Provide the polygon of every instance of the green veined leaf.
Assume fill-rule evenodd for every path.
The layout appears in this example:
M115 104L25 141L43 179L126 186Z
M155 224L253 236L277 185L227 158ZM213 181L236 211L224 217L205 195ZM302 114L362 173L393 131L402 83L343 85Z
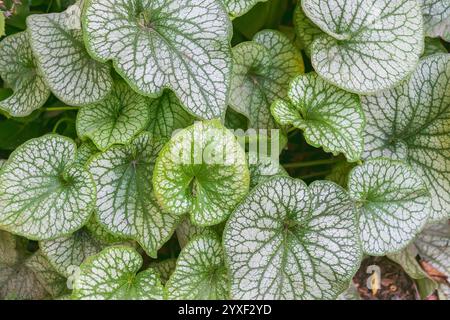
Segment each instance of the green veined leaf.
M348 184L348 179L350 171L354 168L356 164L354 163L349 163L346 161L341 161L336 164L332 169L330 173L326 176L326 180L328 180L334 182L344 188L347 188Z
M133 249L128 247L117 246L106 248L98 254L90 257L81 265L79 277L75 278L73 296L74 299L94 300L155 300L163 299L163 295L164 289L157 274L154 270L150 269L137 273L141 268L143 261L141 256Z
M318 147L322 147L325 151L335 154L343 153L349 162L358 161L363 150L363 141L362 137L365 123L364 114L361 108L359 97L354 94L344 91L324 81L314 73L297 77L292 82L288 94L290 102L279 100L275 101L271 108L272 114L277 122L282 125L291 125L304 131L304 136L308 144Z
M225 247L227 265L230 270L231 282L231 294L233 299L333 299L346 289L360 262L361 252L356 234L357 230L355 209L353 204L345 190L333 183L324 181L315 181L309 187L302 181L287 177L275 177L256 187L250 194L236 209L228 221L225 229L223 242Z
M210 229L206 227L200 227L195 225L190 221L189 217L187 217L179 224L176 230L177 239L180 246L180 248L184 248L189 241L196 236L200 235L206 232Z
M4 229L34 240L40 240L53 239L76 231L86 222L92 212L95 202L95 186L89 173L81 166L72 164L75 158L76 146L71 139L56 135L46 135L39 138L32 139L19 147L12 153L2 172L0 179L0 225Z
M245 14L246 13L259 2L265 2L268 0L223 0L223 1L228 12L232 18L234 18Z
M81 144L79 148L77 150L75 162L77 164L84 166L93 155L99 152L99 151L93 142L89 140Z
M227 271L225 267L222 247L218 238L211 234L205 234L194 238L185 246L179 256L175 270L168 282L166 286L168 291L168 299L208 300L227 299L229 296Z
M284 176L288 176L287 172L278 162L273 159L269 157L265 157L261 158L261 157L256 161L251 160L251 155L249 155L249 161L250 183L250 189L252 189L259 184L274 176L280 175Z
M423 25L420 7L416 0L303 0L302 5L305 14L327 34L314 40L311 49L311 59L314 68L319 75L328 81L345 90L360 94L372 94L378 91L393 87L403 80L414 71L423 50Z
M131 3L124 0L87 0L85 6L83 16L83 29L89 51L97 59L101 61L113 60L116 69L134 89L143 94L151 96L158 96L164 88L172 88L186 109L198 117L210 119L223 116L227 105L231 66L231 54L229 46L231 35L231 25L222 4L216 0L165 0L151 1L137 0Z
M170 258L172 259L167 259L165 260L152 263L150 263L149 267L155 270L155 271L158 275L160 279L162 284L165 285L174 271L176 266L177 259L175 258Z
M274 128L274 123L270 113L270 106L273 101L278 98L285 98L289 83L294 77L304 72L303 61L301 55L289 39L280 32L271 30L264 30L255 35L253 41L242 43L233 48L233 66L232 81L229 104L231 108L246 116L249 120L249 127L254 128Z
M233 134L229 131L217 120L197 122L193 125L177 133L161 151L156 162L153 178L153 182L156 198L164 209L179 216L189 213L194 224L201 226L209 226L217 224L225 220L237 204L246 194L249 188L249 173L246 162L245 153Z
M296 6L294 13L294 23L296 34L301 43L303 48L305 48L305 51L308 56L311 56L311 47L315 39L316 39L320 36L323 36L325 33L312 22L305 14L300 4Z
M6 85L14 91L13 95L1 101L0 102L0 109L15 117L22 117L30 114L44 104L50 95L50 90L45 83L37 68L35 59L34 59L30 45L28 36L26 32L21 32L4 38L0 43L0 77L5 81Z
M102 243L107 244L114 244L123 243L130 239L115 235L111 233L107 230L96 220L96 216L94 214L86 224L85 227L89 231L92 236Z
M27 23L31 46L41 72L47 84L54 94L62 101L70 105L84 105L96 102L106 97L112 88L113 82L110 73L109 65L100 63L92 59L86 51L81 30L80 16L76 17L69 15L72 11L77 11L81 15L81 8L77 5L73 5L77 10L71 10L61 13L39 14L32 15L27 18ZM73 24L73 18L78 19L78 26Z
M425 34L430 37L440 37L446 41L450 41L450 0L419 0L419 3L421 6L424 19Z
M81 108L78 113L76 122L78 135L82 138L90 138L99 149L104 150L114 144L127 144L137 134L144 129L149 120L149 99L135 92L124 82L121 81L115 84L114 89L108 97L98 103Z
M389 157L395 159L403 159L410 163L413 168L425 182L432 195L432 205L433 211L430 218L435 221L450 215L450 143L448 125L450 118L450 54L438 54L423 59L410 79L394 89L380 93L378 95L362 98L361 102L366 115L367 122L365 132L365 150L363 158Z
M358 208L359 224L359 234L364 252L370 255L383 255L401 250L420 232L429 217L431 206L431 196L424 183L416 172L408 165L402 162L385 159L377 159L368 161L352 170L349 179L348 187L350 196Z
M163 143L155 139L148 133L144 132L137 136L129 145L121 146L114 146L102 153L95 155L88 164L88 168L94 179L97 189L97 202L96 215L98 220L106 230L116 235L136 239L150 256L156 258L157 251L172 235L179 221L178 216L162 211L154 198L152 184L152 176L155 159L162 147Z
M436 38L432 38L426 37L425 40L425 47L424 52L421 58L426 57L434 54L441 53L446 53L448 52L444 45L442 43L440 39Z

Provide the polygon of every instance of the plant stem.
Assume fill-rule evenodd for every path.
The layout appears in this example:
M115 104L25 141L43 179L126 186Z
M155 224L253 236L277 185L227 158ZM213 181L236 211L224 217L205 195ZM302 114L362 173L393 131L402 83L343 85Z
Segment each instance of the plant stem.
M325 176L329 174L332 171L329 170L325 171L315 172L313 173L297 177L302 180L318 177L321 176Z
M64 111L77 110L80 108L78 107L67 106L63 106L61 107L51 107L45 108L43 109L47 112L56 111Z
M336 158L332 158L330 159L323 159L311 161L309 161L294 163L283 164L284 167L289 169L290 168L299 168L315 166L322 165L333 164L340 161Z

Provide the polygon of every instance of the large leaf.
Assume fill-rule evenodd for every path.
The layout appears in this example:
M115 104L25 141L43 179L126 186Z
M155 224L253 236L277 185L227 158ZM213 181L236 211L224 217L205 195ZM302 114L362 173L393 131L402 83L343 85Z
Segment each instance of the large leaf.
M211 119L222 116L225 112L230 79L231 59L229 44L231 25L222 4L216 0L160 0L154 1L138 0L131 2L123 0L87 0L83 16L83 27L88 49L93 56L101 61L113 60L115 68L129 83L134 89L143 94L153 96L160 94L167 87L173 89L185 107L198 117Z
M221 0L223 1L228 12L232 18L240 16L246 13L259 2L264 2L268 0Z
M33 111L41 107L46 101L50 95L50 90L45 83L37 68L29 42L29 38L26 32L22 32L7 37L0 42L0 76L5 82L14 92L10 97L0 101L0 109L15 117L27 116Z
M69 15L70 11L81 13L81 9L76 5L77 10L72 10L61 13L41 14L29 16L27 22L31 45L35 57L46 82L54 94L65 103L72 105L83 105L99 101L107 95L112 87L112 79L110 75L110 67L106 64L102 64L92 59L86 51L81 30L81 23L78 27L71 24L71 19L81 19Z
M429 217L431 206L431 196L424 183L416 172L408 165L402 162L385 159L378 159L368 161L352 170L349 178L348 187L350 196L358 208L359 222L359 233L363 249L368 255L383 255L401 250L420 232Z
M169 299L200 300L212 299L210 300L225 299L229 298L228 279L227 272L225 267L222 246L218 238L210 234L207 234L193 238L183 249L179 256L175 270L167 284L168 296Z
M224 243L228 268L230 269L232 299L334 299L347 288L351 278L358 268L361 257L361 251L358 241L355 209L351 200L345 190L333 183L324 181L313 182L309 187L302 181L287 177L275 177L256 187L250 194L236 209L228 221L224 233Z
M56 135L48 135L30 140L15 150L11 155L0 176L0 225L4 229L31 239L38 240L51 239L74 232L86 222L92 212L95 201L95 186L89 173L81 166L72 164L75 158L76 146L71 139Z
M364 158L375 158L381 156L408 161L416 172L423 178L432 195L432 205L433 211L430 217L434 220L447 217L450 213L450 144L448 124L450 120L450 54L441 54L428 57L421 61L417 69L410 79L394 89L380 93L374 96L361 98L367 121L365 132L365 149Z
M249 188L249 173L246 162L245 153L233 134L221 125L218 120L197 122L193 125L177 133L162 150L158 157L155 167L153 182L156 197L163 208L170 212L179 216L190 213L192 223L202 226L208 226L217 224L225 220L237 204L245 195Z
M170 237L173 233L179 220L178 216L162 211L154 198L152 184L153 169L155 160L162 146L162 142L155 139L148 133L144 132L136 137L128 146L114 146L102 153L95 155L88 164L88 168L94 179L97 189L97 207L96 214L99 221L106 229L113 234L134 239L139 242L149 255L156 258L157 251Z
M317 73L329 82L348 91L363 94L369 94L395 86L413 72L423 49L423 26L421 10L416 0L305 0L300 3L305 13L325 34L314 40L311 50L311 58L313 66Z
M255 35L253 41L242 43L233 48L233 67L232 82L229 105L235 110L249 118L249 127L254 128L270 128L274 127L274 123L270 113L270 106L273 101L278 98L285 98L289 83L294 77L304 72L303 60L300 53L286 36L280 32L271 30L264 30Z
M279 100L275 101L271 108L272 113L276 121L282 125L290 125L303 130L306 141L316 147L322 147L326 151L335 154L344 153L348 161L353 162L359 160L363 149L363 133L365 120L358 96L340 89L324 81L314 73L296 77L292 82L288 94L290 102Z
M75 299L94 300L135 300L162 299L164 289L156 272L151 268L137 274L141 267L143 262L142 258L134 249L127 247L118 246L105 249L98 254L89 258L81 265L79 276L75 279L72 297Z
M97 103L81 108L78 114L76 123L78 135L82 138L90 138L99 149L104 150L114 144L127 144L137 134L144 129L149 120L148 98L140 95L132 90L125 82L120 81L115 84L114 89L107 98Z
M424 18L424 22L425 32L427 36L434 37L440 37L446 41L450 41L450 0L419 0Z

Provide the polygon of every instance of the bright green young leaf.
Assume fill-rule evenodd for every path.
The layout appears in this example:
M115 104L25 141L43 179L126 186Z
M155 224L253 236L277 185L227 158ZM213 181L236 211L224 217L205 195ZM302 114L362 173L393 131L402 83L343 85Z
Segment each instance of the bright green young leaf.
M304 13L301 5L297 5L294 14L294 21L295 31L298 38L301 43L303 48L305 48L305 51L308 56L311 56L311 47L315 39L319 37L324 35L324 32L313 23Z
M232 18L233 18L244 15L246 13L259 2L264 2L268 0L222 0L224 3L228 13L229 13Z
M231 24L222 4L216 0L204 0L200 2L189 0L167 0L151 1L137 0L132 3L124 0L86 0L83 16L83 29L88 49L95 58L101 61L113 60L116 69L136 91L149 96L157 96L166 88L173 89L186 109L198 117L210 119L223 116L227 105L231 66L231 55L229 41L231 37Z
M348 187L350 196L357 206L359 221L359 234L364 252L370 255L383 255L401 250L420 232L429 217L431 206L431 196L424 183L416 172L408 165L402 162L385 159L377 159L368 161L352 170L349 178Z
M42 137L30 140L15 150L11 155L0 176L0 226L4 229L31 239L38 240L52 239L69 234L79 229L88 219L95 203L95 186L89 173L81 166L72 164L75 158L76 150L76 145L71 139L57 135L46 135Z
M149 265L158 275L160 279L162 284L165 285L174 271L176 266L177 259L175 258L170 258L172 259L167 259L165 260L152 263Z
M426 37L425 40L425 45L424 52L422 56L422 58L428 56L439 53L446 53L448 52L444 45L442 43L440 39L436 38L432 38Z
M218 238L211 234L205 234L194 238L185 246L179 256L175 270L168 282L166 286L168 291L168 298L173 299L196 300L209 300L226 299L229 297L228 280L227 272L225 267L222 246Z
M288 94L290 102L279 100L275 101L271 108L272 114L277 122L282 125L291 125L304 131L304 136L308 144L321 148L336 155L342 152L350 163L359 160L363 149L363 133L365 121L364 116L358 96L340 89L324 81L314 73L297 77L292 82Z
M438 54L423 59L410 79L394 89L380 93L378 95L362 98L362 105L366 115L365 144L364 158L386 157L406 160L421 177L425 182L432 195L432 205L433 211L430 218L436 220L447 217L450 213L450 142L448 124L450 120L450 54Z
M264 30L255 35L253 41L242 43L233 48L233 70L230 99L229 104L233 109L246 116L249 120L249 127L254 128L270 128L274 127L274 123L270 113L270 105L276 99L281 98L285 98L290 81L296 76L304 72L303 60L300 53L286 36L280 32L272 30Z
M137 273L141 268L143 261L141 256L132 248L120 246L106 248L96 255L90 257L81 265L79 277L75 278L73 296L74 299L93 300L156 300L163 299L164 289L157 274L154 270L150 269Z
M194 224L201 226L209 226L217 224L225 220L237 204L247 194L249 187L249 172L247 166L245 152L237 141L235 136L216 120L197 122L193 125L177 133L162 150L156 162L153 178L153 182L156 198L164 209L179 216L189 213Z
M228 221L224 233L224 242L227 265L230 270L231 282L231 294L233 299L333 299L346 289L360 262L361 252L358 241L355 208L346 191L334 183L323 181L313 182L309 187L302 181L287 177L275 177L257 186L250 194L236 209Z
M424 21L425 34L430 37L440 37L449 43L450 39L450 0L419 0L419 4L421 5Z
M384 89L392 88L413 72L423 51L423 21L420 7L416 0L303 0L301 4L304 12L325 34L314 40L311 49L311 58L313 67L320 76L335 85L345 90L360 94L371 94Z
M144 129L149 120L149 99L135 92L124 82L118 82L109 96L98 103L81 108L77 116L77 129L78 135L82 138L90 138L99 149L104 150L114 144L127 144L137 134Z
M30 45L28 36L26 32L21 32L4 38L0 43L0 77L4 80L7 87L11 88L14 92L10 97L0 101L0 109L15 117L23 117L30 114L44 104L50 95L50 90L45 83L37 68L35 59L34 59Z
M86 51L81 30L80 16L75 17L70 15L72 11L81 15L81 9L76 4L67 11L62 13L36 14L27 17L27 23L31 46L35 57L45 80L54 95L64 102L70 105L84 105L97 102L105 97L111 90L113 83L110 73L109 65L100 63L92 59ZM78 25L73 21L78 18Z
M129 145L121 146L114 146L102 153L95 155L88 164L88 168L94 179L97 190L97 199L96 214L99 222L111 233L120 236L135 239L145 250L150 256L156 258L157 250L170 238L179 222L179 218L160 209L154 198L152 184L152 177L155 159L162 147L163 143L155 139L148 133L144 132L136 137Z

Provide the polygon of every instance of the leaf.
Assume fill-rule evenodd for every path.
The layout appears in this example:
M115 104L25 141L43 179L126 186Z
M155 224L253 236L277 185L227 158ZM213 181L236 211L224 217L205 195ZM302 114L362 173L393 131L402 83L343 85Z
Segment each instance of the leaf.
M169 299L193 300L214 300L227 299L229 295L227 270L226 271L221 243L218 238L210 234L194 237L183 249L179 256L175 270L167 284L168 296Z
M23 117L28 115L43 105L50 95L50 91L39 72L30 47L28 34L24 32L20 32L9 36L3 39L0 43L0 77L5 81L6 85L14 91L13 95L1 101L0 102L0 109L15 117Z
M231 284L231 294L233 299L334 299L346 289L360 262L361 252L356 234L357 226L354 206L345 190L333 183L324 181L315 181L308 187L303 181L287 177L275 177L256 187L250 194L236 209L228 221L224 233L224 242L227 266L230 270Z
M179 221L178 216L162 211L154 198L152 184L152 177L155 160L163 145L162 141L155 140L149 133L144 132L136 137L129 145L121 146L114 146L102 153L95 155L89 162L87 166L95 181L97 192L96 216L98 220L105 229L114 235L131 238L137 241L151 257L156 258L157 251L172 235Z
M358 96L340 89L324 81L314 73L296 77L292 82L288 94L290 102L279 100L275 101L271 108L272 114L277 122L282 125L291 125L304 131L304 136L308 144L317 147L321 147L326 151L335 154L343 153L349 162L354 162L360 159L363 148L363 133L365 121Z
M314 40L321 36L326 34L312 22L305 14L300 4L296 6L294 13L294 25L296 33L307 55L311 57L311 48Z
M412 73L416 67L423 50L423 27L420 7L415 0L331 0L304 0L301 5L306 16L326 34L317 38L313 43L311 49L311 56L312 64L317 73L326 80L345 90L360 94L372 94L378 91L394 87Z
M86 223L85 228L89 231L92 236L100 242L106 244L114 244L123 243L129 240L129 239L112 234L103 227L96 219L95 215L93 215L90 220Z
M157 275L154 270L150 269L137 273L141 268L143 261L141 256L132 248L120 246L106 248L96 255L90 257L80 266L80 274L74 283L74 289L72 297L75 299L92 300L158 300L163 298L163 287Z
M330 173L326 176L326 180L328 180L334 182L344 188L347 188L348 184L348 179L350 171L355 167L355 163L349 163L345 161L340 161L333 167Z
M244 15L246 13L259 2L265 2L268 0L223 0L224 3L228 13L230 14L231 18L232 18Z
M96 102L106 97L112 89L113 83L110 73L110 65L99 63L91 58L85 48L79 18L70 15L74 11L81 15L81 9L79 5L75 5L65 12L61 13L39 14L32 15L27 18L27 23L31 46L40 70L47 85L60 100L70 105L84 105ZM78 20L78 27L71 24L74 18Z
M191 222L188 216L179 224L176 230L176 233L178 241L180 248L184 248L189 241L193 238L206 232L209 230L207 227L200 227L195 225L191 223Z
M1 37L6 35L5 30L5 17L3 13L3 11L0 15L0 37Z
M281 98L285 98L290 80L304 71L303 61L301 55L289 39L280 32L271 30L263 30L255 35L253 41L242 43L233 48L233 72L230 97L230 107L246 116L249 120L249 127L254 128L273 128L275 125L270 113L270 105L276 99Z
M223 116L227 105L231 65L231 55L229 45L231 34L231 25L222 4L215 0L192 1L188 0L171 0L151 1L137 0L132 3L124 0L88 0L85 4L83 16L83 29L88 49L92 56L100 61L113 60L116 70L125 78L132 88L142 94L155 97L162 93L165 87L173 90L187 110L198 117L211 119Z
M123 82L119 82L115 84L114 89L108 97L98 103L81 108L78 113L76 122L78 135L83 139L90 138L99 149L105 150L114 144L127 144L137 134L145 128L149 120L148 99L136 93Z
M80 165L84 166L93 155L99 152L99 151L95 145L92 141L87 141L83 143L82 143L78 149L77 150L75 162L76 163Z
M225 220L237 204L248 192L250 179L244 151L233 134L224 127L216 120L197 122L193 125L177 133L161 151L156 162L153 178L153 183L156 197L161 206L166 210L180 217L190 212L191 221L198 226L209 226L217 224Z
M273 159L269 157L261 157L256 161L250 161L249 167L250 175L250 189L252 189L259 184L271 178L271 177L280 175L283 176L288 176L288 174L281 164Z
M431 37L440 37L446 41L450 41L450 0L420 0L418 1L421 6L424 19L425 35Z
M88 219L95 203L95 186L89 173L81 166L72 164L75 158L76 146L71 139L57 135L47 135L30 140L16 149L11 155L0 176L0 224L3 229L34 240L41 240L52 239L72 233L80 228Z
M450 54L438 54L423 59L410 79L394 89L380 93L378 95L362 98L362 104L367 120L364 139L365 143L365 151L362 158L388 157L394 159L402 159L408 162L424 181L432 196L432 211L430 219L435 220L446 217L450 214L450 154L448 134L448 123L450 119Z
M161 280L162 285L163 284L164 286L169 279L175 269L176 264L177 260L176 258L170 258L172 259L168 259L161 261L159 261L154 263L150 263L150 268L154 269L154 270Z
M402 250L398 252L392 253L387 255L388 258L400 265L403 269L411 278L416 279L421 279L428 278L427 274L424 271L421 267L416 258L418 254L418 250L413 243ZM432 292L430 292L425 296L427 296Z
M441 53L447 53L447 50L440 40L436 38L432 38L426 37L425 40L425 47L424 52L421 58L426 57L434 54Z
M416 172L408 165L402 162L385 159L377 159L368 161L352 170L349 179L348 188L350 196L357 206L359 219L359 233L364 253L371 255L383 255L401 250L409 244L425 225L430 213L431 196L425 185Z

